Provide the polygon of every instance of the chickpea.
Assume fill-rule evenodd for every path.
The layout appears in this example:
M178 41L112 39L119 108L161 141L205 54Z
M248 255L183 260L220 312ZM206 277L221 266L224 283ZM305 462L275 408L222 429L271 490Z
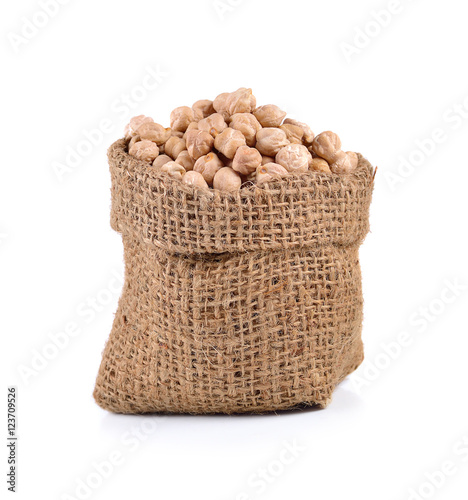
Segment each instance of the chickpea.
M358 167L359 159L357 153L349 151L345 153L350 157L351 163L353 165L353 169Z
M273 163L275 162L275 158L273 157L262 155L262 161L261 165L263 165L267 163Z
M283 123L285 125L292 125L300 127L303 131L303 141L304 145L309 146L311 145L314 139L314 134L308 125L304 123L290 118L286 118Z
M160 171L163 172L167 173L172 177L178 180L181 180L183 175L185 174L185 169L179 164L174 161L169 161L160 167Z
M153 122L153 119L144 115L139 115L130 119L129 123L126 126L124 130L124 134L126 138L130 138L136 135L136 130L144 123L149 123Z
M323 159L319 158L312 158L312 159L309 165L309 169L315 171L326 173L331 173L331 171L327 161Z
M186 184L197 186L201 188L209 189L208 185L201 174L195 171L187 171L182 177L182 182Z
M187 149L191 157L195 160L206 154L210 152L214 144L214 140L212 136L207 132L194 129L196 130L190 130L186 135L186 141Z
M302 128L298 126L290 124L284 124L279 127L279 128L285 132L288 139L291 143L300 144L304 143L302 141L304 133Z
M194 113L191 107L186 106L182 106L176 108L171 112L170 119L171 128L177 131L185 132L189 124L194 121Z
M258 122L264 127L279 127L287 113L283 111L277 106L272 104L268 104L259 107L253 111L253 115L257 118Z
M213 105L216 111L222 114L226 121L232 114L239 113L251 112L254 108L256 101L251 89L241 87L237 90L231 93L225 93L221 94L213 101Z
M186 150L186 144L185 139L174 136L171 136L165 144L165 154L169 156L174 160L177 158L181 151Z
M151 122L146 122L139 126L137 130L137 134L143 139L150 140L154 142L159 146L163 144L168 140L171 135L171 128L165 128L161 125L157 123Z
M287 137L284 131L280 129L268 127L269 128L263 128L257 132L256 137L256 147L262 155L269 156L275 156L281 148L289 144Z
M315 153L320 157L325 159L330 164L334 163L336 159L338 159L337 155L341 150L341 141L337 134L327 131L320 134L313 140L312 144L312 148Z
M222 93L217 96L213 102L213 106L216 112L221 114L225 120L228 120L230 115L229 114L226 110L226 101L229 94L230 93Z
M276 163L284 167L289 173L304 172L308 171L309 163L312 159L312 158L306 147L301 144L290 144L280 149L276 156Z
M195 163L195 160L192 158L187 150L182 150L177 157L176 162L177 163L183 166L186 171L192 171Z
M251 107L256 103L254 96L252 94L252 89L242 87L237 90L229 94L226 99L226 104L229 115L232 115L236 113L250 112L255 108Z
M128 150L130 150L133 145L137 142L141 141L141 137L138 135L134 135L129 142L128 146Z
M167 162L172 161L172 158L165 154L160 154L153 162L152 166L157 169L158 169Z
M215 175L213 181L213 187L221 191L234 192L238 190L241 186L242 182L241 176L236 172L232 169L228 167L222 167Z
M193 170L201 174L208 185L212 186L214 176L220 169L224 167L223 163L215 153L211 152L208 154L200 157L195 163Z
M344 174L352 172L357 166L358 162L358 158L356 154L351 152L347 153L340 151L335 157L335 161L330 164L330 169L333 173L338 174Z
M254 148L247 146L240 146L237 150L234 157L232 166L233 170L234 170L242 175L247 175L255 171L256 171L257 167L261 165L262 157L258 150Z
M171 137L176 136L174 137L183 138L184 136L184 132L172 130L171 128ZM193 121L192 123L194 123Z
M234 129L240 131L244 135L247 145L251 147L255 146L256 140L256 135L258 131L262 128L260 124L253 114L249 113L236 113L231 116L230 124L229 126Z
M193 130L198 130L199 128L199 123L194 121L189 124L184 134L184 136L186 135L188 131Z
M129 154L140 160L149 162L153 162L155 158L159 155L159 149L157 145L151 141L147 140L142 140L132 145L129 151Z
M215 139L218 134L228 127L222 115L218 113L214 113L206 118L202 119L198 123L198 129L210 133Z
M213 101L209 100L198 100L192 105L192 109L194 113L194 118L197 122L202 119L207 117L215 112L213 105Z
M215 138L214 143L215 148L228 158L233 159L235 154L237 150L240 146L246 145L245 138L243 134L239 131L228 127Z
M289 172L282 166L278 164L274 163L267 163L267 164L259 166L256 171L256 180L257 184L261 184L265 182L268 182L282 178L288 175Z

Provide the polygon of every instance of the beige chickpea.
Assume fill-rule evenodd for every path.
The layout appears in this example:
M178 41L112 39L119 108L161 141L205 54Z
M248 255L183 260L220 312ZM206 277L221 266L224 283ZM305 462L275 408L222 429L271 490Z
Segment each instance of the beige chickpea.
M153 162L155 158L159 155L159 149L157 145L153 142L148 140L142 140L135 143L129 150L129 154L140 160L149 162Z
M284 124L279 127L279 128L285 132L288 139L291 143L300 144L304 143L303 142L303 137L304 133L302 128L298 126L290 124Z
M227 111L226 105L226 101L229 94L230 93L221 93L215 98L213 102L213 106L216 112L221 114L225 120L228 120L230 115Z
M189 124L185 132L184 131L184 136L186 135L188 131L193 130L197 130L199 129L198 122L196 122L194 121Z
M160 171L168 174L172 177L178 180L181 180L183 175L185 174L185 169L179 164L174 161L169 161L160 167Z
M311 162L309 164L309 169L315 171L326 173L331 173L331 171L329 165L327 161L321 158L312 158Z
M358 162L358 156L354 153L346 153L342 151L338 151L340 152L335 156L335 161L330 164L330 169L333 173L338 174L344 174L352 172L357 166Z
M194 121L194 113L191 107L185 106L181 106L176 108L171 112L170 116L170 120L171 128L178 131L185 132L190 123Z
M160 154L153 162L152 166L157 169L158 169L167 162L172 161L172 158L165 154Z
M133 145L137 142L141 141L141 137L138 135L134 135L130 140L128 146L129 151Z
M195 129L189 131L186 135L186 143L187 149L191 157L196 160L202 156L208 154L211 150L214 144L214 140L212 136L207 132Z
M275 162L275 158L274 157L262 155L262 160L261 165L263 165L269 163L273 163Z
M222 114L226 121L232 115L236 113L246 113L251 112L254 108L256 101L251 89L241 87L237 90L233 92L220 94L213 102L213 106L217 112Z
M354 152L350 151L346 152L346 153L350 158L350 159L353 169L357 168L359 161L358 154Z
M269 127L267 128L263 128L257 132L256 137L256 147L262 155L269 156L275 156L281 148L289 144L287 137L284 131L278 128L273 128Z
M207 117L215 112L213 105L213 101L209 100L198 100L192 105L192 109L194 114L194 118L197 122L202 119Z
M302 138L304 145L309 146L311 145L314 139L314 134L311 129L308 125L302 122L290 118L286 118L283 123L285 125L291 125L300 127L303 131L303 136Z
M222 167L215 175L213 181L213 187L218 190L222 191L233 192L237 191L241 187L242 181L241 176L236 172L232 169L228 167Z
M183 133L183 137L186 141L187 143L187 137L190 132L190 131L197 130L198 130L198 122L191 122L188 127L186 131Z
M212 186L214 176L220 169L224 167L223 163L219 157L215 153L211 152L206 155L200 157L195 163L193 170L201 174L208 185Z
M201 188L208 189L209 187L207 183L203 177L199 172L193 171L187 171L182 177L182 182L186 184L193 185Z
M284 167L278 164L274 163L267 163L267 164L259 166L256 171L256 183L260 184L271 181L280 179L288 175L289 173Z
M244 135L247 145L251 147L255 146L256 140L256 135L258 131L262 128L260 124L253 114L249 113L234 113L231 117L229 126L234 129L240 131Z
M185 139L174 136L171 136L165 144L165 154L170 156L174 161L182 151L186 149L186 144Z
M237 150L240 146L246 145L245 136L239 131L228 127L215 138L214 143L215 148L228 158L233 159L235 154Z
M171 128L171 137L176 136L174 137L183 138L184 136L184 132L172 130ZM194 123L193 121L192 123Z
M289 144L279 150L275 157L276 163L284 167L287 171L291 173L306 172L309 167L309 162L313 159L305 146L301 144Z
M137 134L143 139L150 140L154 142L159 146L163 144L168 140L171 135L171 128L165 128L161 125L157 123L153 122L146 122L139 126L137 130Z
M218 113L214 113L206 118L202 119L198 122L198 129L210 133L214 138L224 130L228 127L222 115Z
M182 150L177 157L176 162L177 163L183 166L186 171L192 171L195 163L195 160L192 158L187 150Z
M264 127L279 127L287 113L283 111L277 106L272 104L268 104L259 107L254 110L253 114L257 119L260 124Z
M226 104L227 110L230 116L236 113L250 112L255 108L252 108L252 104L255 104L255 99L252 93L252 89L242 87L237 90L229 94L226 99Z
M256 171L257 167L261 165L262 157L258 150L254 148L247 146L240 146L237 150L233 159L232 168L237 172L242 175L247 175L255 171Z
M153 119L144 115L139 115L130 119L129 123L126 126L124 130L124 134L127 139L136 135L136 130L144 123L149 123L153 122Z
M325 159L330 164L334 163L336 159L338 159L337 155L341 150L341 141L339 137L334 132L326 131L316 136L312 143L312 150L320 157Z

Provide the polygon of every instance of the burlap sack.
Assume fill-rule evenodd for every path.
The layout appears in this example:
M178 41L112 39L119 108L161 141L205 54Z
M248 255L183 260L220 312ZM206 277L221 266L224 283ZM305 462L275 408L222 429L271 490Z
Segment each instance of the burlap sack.
M244 188L234 195L213 191L207 192L161 175L127 154L125 141L119 140L108 149L112 181L112 228L122 233L125 261L125 282L110 337L105 347L94 393L97 403L107 410L122 413L168 412L211 413L263 412L291 408L301 404L326 406L336 385L359 365L363 358L361 332L363 304L358 249L368 230L368 213L373 185L373 169L361 155L356 172L345 176L329 175L311 172L265 185Z

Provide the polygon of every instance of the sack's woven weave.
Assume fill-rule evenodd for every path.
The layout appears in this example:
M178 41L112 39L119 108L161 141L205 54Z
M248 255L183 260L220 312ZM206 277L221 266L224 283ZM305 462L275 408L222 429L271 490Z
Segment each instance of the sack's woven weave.
M257 186L243 188L234 194L202 190L169 178L128 155L125 140L118 140L108 152L112 182L111 226L122 234L125 260L125 282L110 337L105 347L94 391L95 400L102 408L119 413L169 412L208 413L262 412L292 408L300 404L326 406L336 385L359 365L363 358L361 334L363 304L358 249L369 229L369 208L373 186L373 168L360 154L358 168L351 174L342 176L310 172Z

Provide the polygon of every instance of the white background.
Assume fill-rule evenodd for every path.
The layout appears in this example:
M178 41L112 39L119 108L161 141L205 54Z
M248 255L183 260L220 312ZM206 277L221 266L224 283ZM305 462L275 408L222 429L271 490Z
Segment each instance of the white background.
M2 23L0 235L3 426L6 422L7 385L18 386L19 463L17 495L19 499L121 498L238 500L283 498L385 500L430 498L460 500L468 492L467 309L468 296L467 241L467 170L468 90L466 8L460 0L347 1L208 0L196 1L70 1L44 14L40 2L29 0L4 5ZM379 168L371 213L371 231L361 250L365 304L366 362L336 390L332 404L325 410L262 416L117 416L101 410L92 399L94 381L117 304L123 268L121 238L109 228L110 185L105 149L118 138L130 116L143 113L168 126L170 109L241 87L252 87L259 104L275 103L299 120L308 122L316 133L330 129L341 135L345 150L360 151ZM70 170L57 176L57 166L103 121L113 129L101 134ZM55 352L50 337L66 330L72 323L80 330ZM141 91L149 67L164 74L156 88ZM96 473L95 465L119 456L110 474ZM1 445L2 494L6 491L7 448ZM125 95L134 95L130 110L122 106ZM89 313L92 299L100 310Z

